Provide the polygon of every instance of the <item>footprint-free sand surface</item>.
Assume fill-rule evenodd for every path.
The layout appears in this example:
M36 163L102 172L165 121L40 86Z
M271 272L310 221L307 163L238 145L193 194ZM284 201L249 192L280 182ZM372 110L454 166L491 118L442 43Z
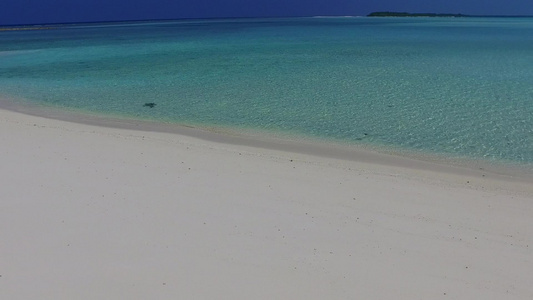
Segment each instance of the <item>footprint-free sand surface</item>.
M409 162L390 164L371 160L345 159L211 141L185 135L94 126L38 117L0 109L0 299L397 299L533 299L533 183L526 179L500 178L480 171L456 172L437 167L409 168Z

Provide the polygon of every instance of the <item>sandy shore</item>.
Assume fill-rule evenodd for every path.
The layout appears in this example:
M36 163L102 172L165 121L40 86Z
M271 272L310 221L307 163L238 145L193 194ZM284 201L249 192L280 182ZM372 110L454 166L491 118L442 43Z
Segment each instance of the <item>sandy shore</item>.
M398 163L381 163L375 158L349 160L243 145L220 143L190 136L159 132L147 132L74 123L0 110L0 299L502 299L533 299L533 184L526 179L517 180L476 172L457 172L440 167L409 167L409 159Z

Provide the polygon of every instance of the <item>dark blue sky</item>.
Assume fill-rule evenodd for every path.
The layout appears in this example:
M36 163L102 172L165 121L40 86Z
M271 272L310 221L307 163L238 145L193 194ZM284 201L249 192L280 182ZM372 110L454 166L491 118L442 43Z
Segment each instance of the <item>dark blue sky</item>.
M365 15L373 11L396 11L456 13L486 15L533 15L533 0L0 0L0 25L98 21L135 20L148 19L204 18L221 17L264 17L287 16L340 15Z

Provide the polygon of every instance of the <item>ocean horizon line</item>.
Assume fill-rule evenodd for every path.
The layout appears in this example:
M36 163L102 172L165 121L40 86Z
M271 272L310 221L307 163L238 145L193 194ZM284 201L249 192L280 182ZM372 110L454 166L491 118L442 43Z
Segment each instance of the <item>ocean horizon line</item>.
M73 22L50 22L28 23L22 23L0 24L0 30L4 28L19 27L59 26L57 27L91 24L105 24L128 23L168 22L179 21L226 20L236 20L243 19L241 20L264 19L282 19L305 18L377 18L368 16L373 12L363 15L320 15L290 16L267 16L245 17L210 17L176 18L134 19L112 20L93 20ZM533 15L481 15L459 14L464 18L533 18ZM425 12L421 13L408 13L411 14L426 14L447 15L451 15L451 13L430 13ZM400 17L403 18L422 18L424 17L410 16L408 17Z

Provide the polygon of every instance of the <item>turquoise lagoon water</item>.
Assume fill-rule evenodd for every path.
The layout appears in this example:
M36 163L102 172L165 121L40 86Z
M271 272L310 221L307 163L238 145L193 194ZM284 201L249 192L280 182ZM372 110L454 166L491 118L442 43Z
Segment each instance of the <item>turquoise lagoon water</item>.
M278 19L202 20L74 25L48 30L0 32L0 94L54 106L93 112L201 126L219 126L237 129L248 129L319 138L348 143L457 157L533 165L533 18L295 18ZM149 102L157 103L153 109L142 105Z

